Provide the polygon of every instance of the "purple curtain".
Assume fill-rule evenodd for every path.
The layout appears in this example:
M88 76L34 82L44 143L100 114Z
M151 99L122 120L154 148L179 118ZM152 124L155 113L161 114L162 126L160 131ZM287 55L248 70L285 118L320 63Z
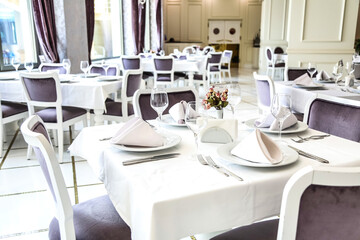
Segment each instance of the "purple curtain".
M85 0L86 14L87 31L88 47L88 59L90 65L91 63L91 51L94 35L95 18L94 7L94 0Z
M158 49L156 50L160 51L162 48L162 40L163 42L162 35L163 37L162 30L162 2L161 0L157 0L156 3L156 17L157 35L157 43Z
M57 49L55 18L53 0L32 0L34 18L35 26L40 45L44 54L51 62L59 63L59 57Z
M138 0L132 0L132 21L133 35L134 43L136 54L137 54L141 53L145 43L145 25L146 5L147 3L143 4L143 5L138 3Z

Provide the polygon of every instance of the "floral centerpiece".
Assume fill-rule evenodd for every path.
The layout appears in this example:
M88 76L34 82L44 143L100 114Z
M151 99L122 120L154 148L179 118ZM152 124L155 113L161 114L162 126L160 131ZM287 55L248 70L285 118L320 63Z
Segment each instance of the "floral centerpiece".
M217 91L216 92L213 85L209 90L209 91L205 96L205 100L204 98L203 103L206 109L211 109L209 108L213 107L217 110L221 110L227 106L228 104L228 100L227 102L228 96L228 89L225 89L223 92Z

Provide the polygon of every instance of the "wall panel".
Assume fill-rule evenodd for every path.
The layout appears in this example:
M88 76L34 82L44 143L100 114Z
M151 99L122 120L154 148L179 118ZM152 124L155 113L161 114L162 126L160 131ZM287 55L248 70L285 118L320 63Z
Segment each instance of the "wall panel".
M189 4L188 7L188 25L187 29L188 33L188 40L191 41L201 41L202 31L202 23L203 25L202 18L202 5L200 4Z
M210 14L209 18L221 18L219 17L226 18L239 18L241 14L241 1L237 0L211 0L210 10Z
M273 41L285 40L285 36L286 16L286 0L271 0L271 7L270 18L269 25L270 23L269 32L269 39Z
M167 13L166 14L166 31L167 37L168 39L173 38L176 40L180 40L181 38L181 5L179 4L168 4L166 8Z

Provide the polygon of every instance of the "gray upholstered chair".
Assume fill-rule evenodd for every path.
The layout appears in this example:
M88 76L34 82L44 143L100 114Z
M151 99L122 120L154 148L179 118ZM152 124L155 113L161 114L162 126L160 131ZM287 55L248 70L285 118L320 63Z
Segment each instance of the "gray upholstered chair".
M59 161L63 162L63 131L71 126L78 122L82 121L85 128L87 125L87 111L84 109L76 107L62 106L62 98L60 82L58 75L55 71L50 73L20 73L20 77L25 94L30 115L36 114L40 116L45 123L47 128L50 129L57 130L57 139L59 154ZM35 112L35 107L46 108ZM29 150L27 157L30 158L31 152Z
M267 64L267 70L266 74L269 75L269 71L273 72L272 73L271 76L273 80L275 76L275 71L280 71L281 78L282 76L283 78L283 74L285 67L285 63L283 62L277 62L273 55L274 54L272 49L270 47L266 47L265 54L266 54Z
M158 115L155 110L151 107L150 103L151 89L147 89L143 90L139 90L135 92L133 99L133 104L134 108L135 116L146 120L157 119ZM183 100L187 102L191 101L195 101L199 99L198 93L194 87L184 87L180 88L167 88L164 90L168 93L169 105L162 114L168 114L169 109L175 104Z
M131 240L131 230L121 218L112 204L108 196L103 196L83 202L72 207L69 196L59 164L57 160L45 126L39 116L33 115L26 120L21 126L21 130L26 142L33 147L48 186L49 191L52 195L56 209L56 215L51 222L49 228L49 240L73 240L77 239L96 240L109 240L113 239L126 240Z
M126 70L124 74L122 81L121 96L120 102L113 102L109 101L105 103L106 105L106 111L104 114L104 120L112 121L116 121L118 122L127 120L129 116L133 115L134 113L132 102L134 93L141 87L142 83L142 70Z
M280 240L311 239L321 240L338 239L354 240L359 239L360 233L360 168L309 167L302 169L293 175L287 183L284 190L281 206L280 219L264 221L231 230L212 238L211 240Z
M275 93L275 91L274 82L266 75L258 75L255 71L253 74L255 80L257 95L257 101L260 113L261 112L270 112L270 108L272 99Z
M118 66L116 65L110 65L107 71L107 75L105 69L100 65L94 64L89 67L89 72L92 73L97 73L101 75L114 76L118 76L120 75L120 71Z
M167 85L174 86L175 82L175 80L179 79L174 74L174 61L173 57L168 56L164 57L160 57L158 56L153 58L154 74L154 83L155 87L159 85Z
M59 74L69 74L70 72L70 68L68 69L66 69L62 63L41 63L38 68L38 69L40 72L55 71L57 70Z
M2 157L3 147L3 143L5 139L6 133L5 129L4 128L5 124L12 122L18 121L24 119L28 117L28 109L26 105L21 104L12 102L4 101L0 101L1 112L0 113L0 157ZM1 95L0 98L1 100Z
M307 123L310 128L344 138L348 139L353 141L360 142L360 129L359 125L360 121L360 102L343 98L324 96L320 97L318 96L309 100L305 109L304 122Z
M210 52L209 55L207 67L207 76L209 80L209 83L211 83L215 76L217 76L219 80L220 84L221 82L221 66L222 52Z
M221 72L225 78L226 72L228 75L230 79L231 77L231 72L230 70L233 51L231 50L224 50L223 53L221 60Z
M310 78L310 75L307 70L306 68L288 68L285 72L284 82L285 81L293 81L299 77L306 73ZM316 77L317 73L317 71L316 71L313 76L314 77Z

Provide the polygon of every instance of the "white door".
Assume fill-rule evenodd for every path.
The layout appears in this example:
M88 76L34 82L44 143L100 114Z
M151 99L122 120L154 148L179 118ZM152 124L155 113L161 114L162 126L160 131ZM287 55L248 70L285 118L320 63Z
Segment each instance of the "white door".
M224 34L225 41L223 42L230 43L240 43L240 30L241 22L239 21L225 21L225 36Z
M221 20L219 21L214 20L210 20L209 23L209 35L208 33L209 38L208 43L218 44L224 41L225 31L225 22Z

